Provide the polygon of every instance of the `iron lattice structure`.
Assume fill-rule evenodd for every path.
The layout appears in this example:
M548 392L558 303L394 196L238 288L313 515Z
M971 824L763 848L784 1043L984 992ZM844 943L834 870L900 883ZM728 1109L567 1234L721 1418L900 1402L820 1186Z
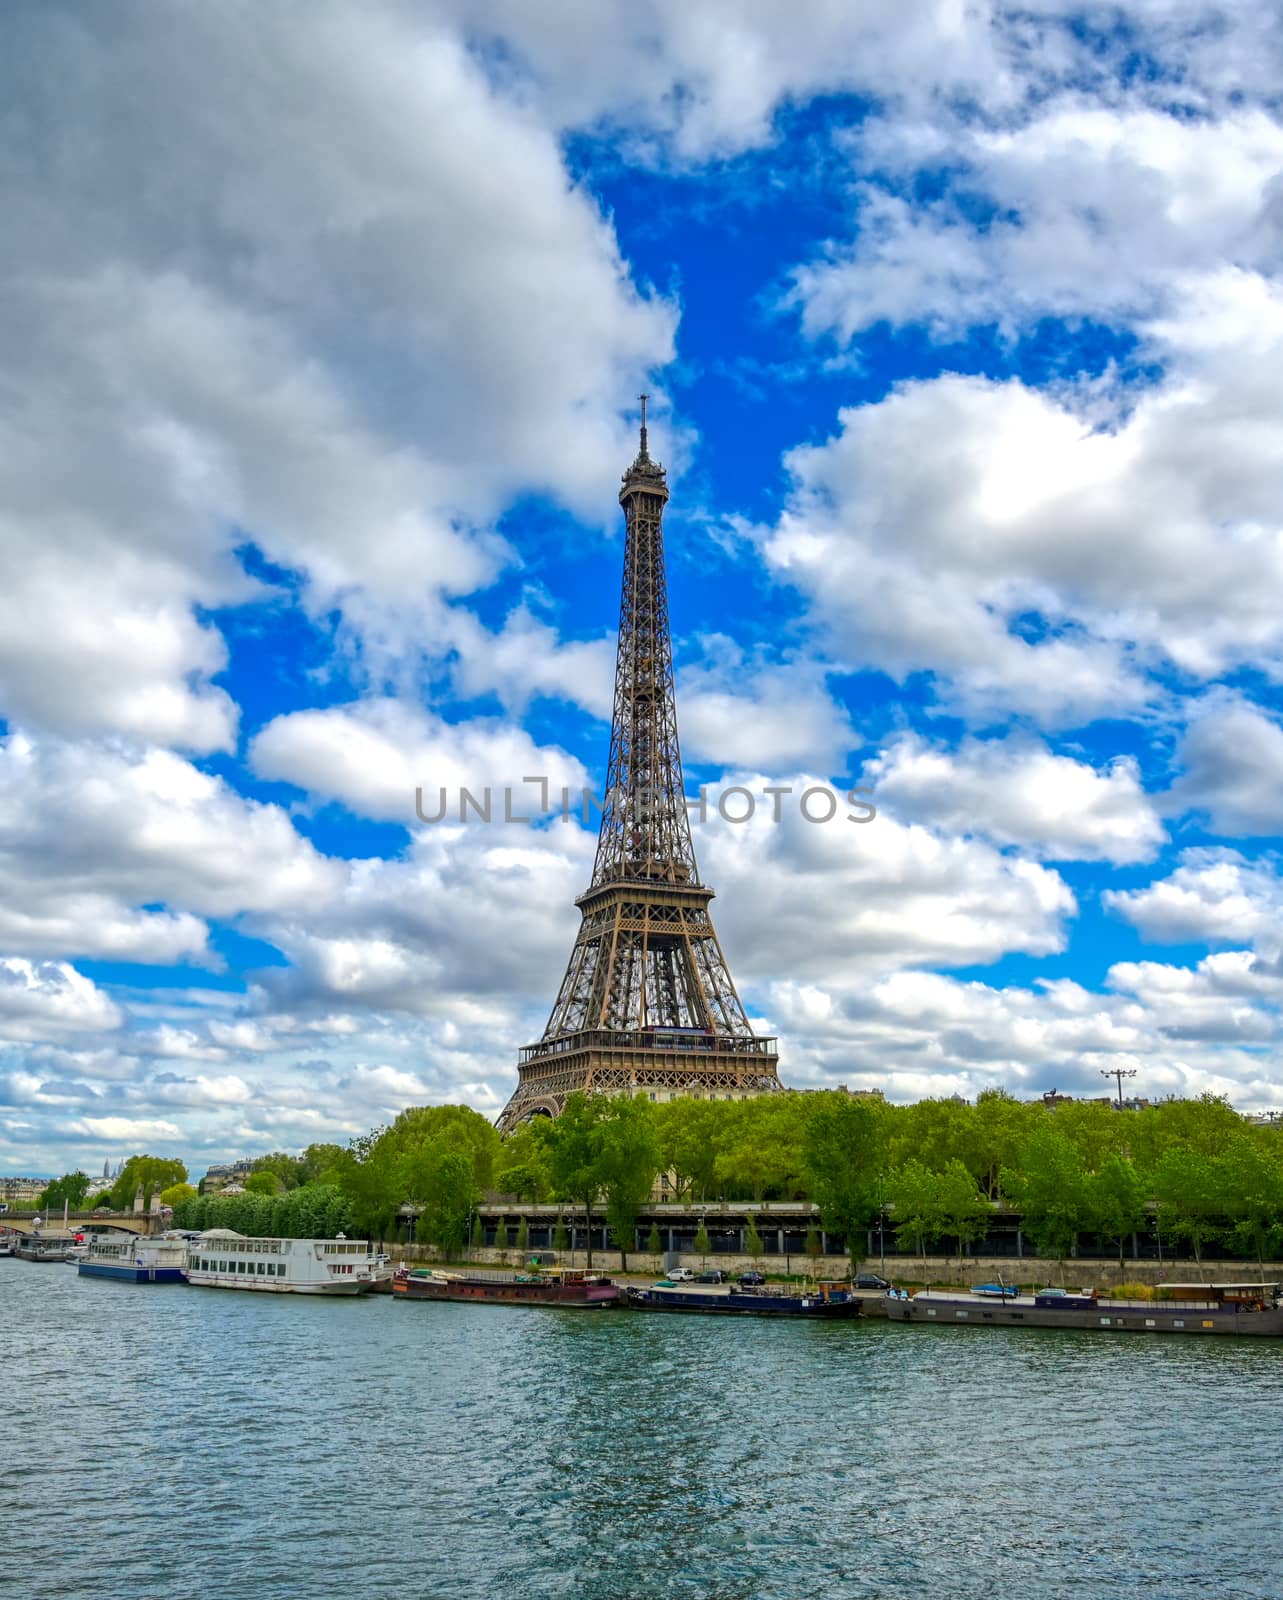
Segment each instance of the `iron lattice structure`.
M700 883L684 796L676 711L662 523L668 492L664 469L648 455L644 395L639 454L623 478L620 499L627 526L610 753L597 852L590 888L576 900L583 920L543 1037L520 1052L519 1085L497 1122L504 1134L535 1115L556 1116L573 1090L738 1096L780 1091L775 1040L752 1033L708 912L713 890Z

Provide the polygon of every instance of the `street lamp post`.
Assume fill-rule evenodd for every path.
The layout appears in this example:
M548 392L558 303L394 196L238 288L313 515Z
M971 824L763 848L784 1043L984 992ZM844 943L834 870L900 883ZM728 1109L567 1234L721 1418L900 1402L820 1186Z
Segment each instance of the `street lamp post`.
M1099 1069L1103 1077L1116 1079L1118 1086L1118 1096L1117 1105L1119 1110L1123 1110L1122 1083L1123 1078L1133 1079L1137 1074L1137 1069L1125 1069L1120 1067Z

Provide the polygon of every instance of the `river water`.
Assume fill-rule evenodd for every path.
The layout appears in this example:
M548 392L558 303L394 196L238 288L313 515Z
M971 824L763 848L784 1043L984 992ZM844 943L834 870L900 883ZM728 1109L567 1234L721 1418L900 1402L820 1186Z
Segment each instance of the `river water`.
M928 1595L943 1600L1221 1595L1276 1600L1283 1592L1283 1497L1278 1468L1283 1411L1283 1342L1025 1331L812 1324L279 1296L80 1279L72 1266L0 1260L4 1402L0 1409L0 1594L102 1600L383 1600L665 1597L742 1600Z

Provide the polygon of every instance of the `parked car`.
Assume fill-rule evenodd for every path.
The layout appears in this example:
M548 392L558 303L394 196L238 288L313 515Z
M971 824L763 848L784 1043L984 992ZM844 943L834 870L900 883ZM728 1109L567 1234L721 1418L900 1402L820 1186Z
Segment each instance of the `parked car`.
M858 1289L873 1289L885 1291L891 1287L889 1281L879 1275L870 1273L860 1273L855 1276L854 1287Z
M695 1281L695 1274L692 1269L678 1266L667 1273L667 1277L670 1282L688 1282Z
M739 1276L738 1281L741 1286L762 1286L765 1282L764 1273L754 1270L743 1271Z
M710 1269L696 1274L693 1281L703 1284L721 1284L727 1281L727 1275L720 1270Z

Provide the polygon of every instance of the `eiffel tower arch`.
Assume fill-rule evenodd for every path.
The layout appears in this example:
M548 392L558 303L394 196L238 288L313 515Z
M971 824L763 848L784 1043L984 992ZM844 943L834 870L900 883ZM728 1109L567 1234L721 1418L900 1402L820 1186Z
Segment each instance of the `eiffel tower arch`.
M700 881L685 802L678 734L662 528L663 511L669 497L664 468L649 457L643 395L639 453L624 476L619 498L625 514L625 552L610 752L598 845L590 887L576 901L583 919L548 1023L540 1040L520 1050L518 1086L497 1122L502 1133L537 1115L557 1116L572 1091L737 1097L780 1091L775 1039L754 1035L732 980L708 909L714 891Z

